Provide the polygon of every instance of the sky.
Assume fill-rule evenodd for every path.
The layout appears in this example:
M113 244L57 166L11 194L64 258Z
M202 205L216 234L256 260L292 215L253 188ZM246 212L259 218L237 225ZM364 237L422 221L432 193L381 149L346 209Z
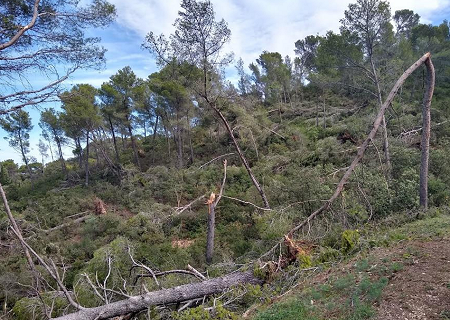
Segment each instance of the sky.
M212 0L217 20L224 19L231 31L231 41L224 47L224 52L234 52L235 60L242 58L246 66L254 61L264 50L294 57L294 42L309 35L323 35L329 30L338 31L341 19L349 4L357 1L333 0L322 1L312 0ZM98 87L120 69L129 65L138 77L145 78L152 73L158 71L154 58L146 51L141 48L146 34L151 31L158 35L162 33L168 36L174 31L173 24L180 9L180 0L108 0L116 6L118 16L116 22L104 29L89 30L89 35L102 37L102 44L107 50L106 57L107 61L104 69L100 71L90 70L80 70L64 84L69 89L77 83L88 83ZM421 15L421 23L430 23L437 24L450 17L450 0L390 0L391 12L407 8ZM31 155L40 160L37 145L40 137L39 112L36 108L29 107L24 110L29 111L35 126L30 135ZM9 146L6 140L2 139L7 134L0 128L0 161L12 159L21 164L21 156ZM227 77L233 82L237 79L233 62L226 70ZM65 148L65 156L72 156L69 148ZM40 107L60 107L56 103ZM90 0L82 0L83 4Z

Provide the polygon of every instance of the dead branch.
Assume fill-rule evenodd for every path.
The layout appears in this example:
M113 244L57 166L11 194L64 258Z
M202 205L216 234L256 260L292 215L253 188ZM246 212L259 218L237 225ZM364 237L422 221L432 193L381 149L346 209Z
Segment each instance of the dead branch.
M222 184L218 195L214 204L214 208L215 207L217 206L219 202L222 197L224 188L226 182L227 170L227 162L226 158L223 162L224 170L224 172Z
M35 0L33 7L33 15L30 22L19 30L10 40L4 43L0 44L0 51L5 49L15 44L24 33L28 30L32 28L35 24L39 14L38 11L39 4L40 0Z
M201 196L197 198L188 204L182 207L179 207L175 208L175 213L179 215L188 209L195 203L205 198L205 195L201 195Z
M202 280L206 280L207 278L193 267L189 264L187 265L187 269L194 273L198 277L202 279Z
M217 160L227 156L233 155L235 154L233 151L232 153L228 153L223 155L221 155L215 158L200 166L197 170L199 170L213 162Z
M272 211L272 209L268 208L264 208L256 205L250 202L246 201L236 198L223 195L222 197L228 199L232 200L245 204L250 205L260 210L267 211Z
M128 253L133 264L133 267L139 267L145 270L151 275L155 282L157 286L161 288L161 286L156 276L154 271L149 267L143 264L136 262L131 253L131 250L128 246Z
M382 122L385 111L391 104L397 92L412 72L425 63L426 66L431 79L429 79L427 92L425 93L424 100L424 110L428 105L428 113L429 111L429 106L433 92L434 84L434 73L434 69L431 62L430 53L426 53L410 67L402 75L396 82L384 103L382 105L374 122L373 127L369 134L359 149L356 156L347 170L341 179L334 193L328 201L322 206L307 217L303 222L291 229L287 234L291 237L297 231L301 229L307 225L319 215L328 210L341 193L347 181L357 165L362 159L369 144L374 138ZM268 255L276 249L282 240L260 257L262 258ZM422 188L422 176L428 176L422 173L422 165L421 168L421 192ZM423 191L426 192L426 187Z
M74 313L55 318L55 320L98 320L107 319L126 314L138 312L147 309L152 306L161 305L173 304L200 298L221 292L233 286L243 284L261 284L263 281L253 275L253 272L236 272L225 276L208 280L202 282L183 285L167 289L159 290L136 296L133 296L127 299L92 308L86 308Z
M49 229L43 230L41 231L47 234L53 232L70 226L74 224L77 224L83 222L92 216L90 215L86 215L73 220L54 227Z
M421 127L417 129L415 129L408 131L403 130L398 137L399 138L403 138L407 137L411 135L414 135L422 131L423 128ZM431 125L432 128L440 126L449 122L449 120L445 120L445 121Z

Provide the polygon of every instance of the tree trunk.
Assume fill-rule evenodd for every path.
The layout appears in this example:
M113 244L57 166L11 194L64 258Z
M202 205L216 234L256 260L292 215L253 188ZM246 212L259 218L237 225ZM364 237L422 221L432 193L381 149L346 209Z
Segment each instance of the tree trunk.
M86 144L85 161L85 186L88 187L89 183L89 131L87 131L86 134Z
M168 150L168 159L170 165L171 162L171 152L170 139L168 131L166 126L164 124L164 131L166 138Z
M190 157L189 165L190 163L191 165L194 161L194 152L192 142L191 128L189 116L188 111L186 116L187 120L187 127L188 133L187 131L189 141Z
M57 145L59 155L59 159L61 164L62 171L64 176L67 176L67 171L65 161L63 157L62 147L61 146L61 142L59 138L55 136L55 140Z
M155 142L157 132L159 117L157 114L156 118L155 125L153 129L153 142Z
M383 145L385 157L385 162L387 167L387 171L386 172L387 176L390 177L391 163L390 158L389 143L388 138L387 127L384 113L382 118L383 140ZM370 61L374 78L373 80L374 80L377 90L377 94L379 102L380 108L382 108L383 104L382 94L381 92L379 80L376 71L374 63L372 57L370 57Z
M262 284L263 281L255 276L251 270L246 272L237 272L221 277L208 280L198 283L193 283L143 294L138 296L134 296L127 299L107 304L102 306L83 309L77 312L56 318L53 320L97 320L108 319L122 315L139 312L147 309L152 306L159 305L165 305L183 302L219 293L233 286L243 284Z
M214 203L210 203L212 204L208 204L208 217L207 234L207 238L206 257L206 261L207 265L212 263L214 248L215 225L215 207Z
M177 166L180 170L183 166L183 149L182 132L178 112L176 115L176 136L174 133L174 142L176 143L177 149Z
M139 159L138 154L137 148L135 140L135 138L132 133L132 130L131 125L128 125L128 131L130 136L132 148L133 150L135 161L136 166L142 171L142 170Z
M427 211L428 207L428 172L429 152L430 130L431 125L430 108L432 96L433 96L435 80L435 72L433 64L430 58L425 61L427 69L427 89L424 95L423 102L422 118L423 118L422 134L421 147L421 154L420 177L419 195L420 199L420 207Z
M33 178L32 171L27 158L25 152L21 135L19 134L19 141L20 149L23 161L25 162L25 165L29 174L31 183L32 189L34 189L34 183Z
M113 138L113 142L116 158L117 163L120 163L120 158L118 150L116 138L112 121L111 117L109 115L108 120L110 127L111 133Z
M83 168L83 156L82 158L83 150L81 144L81 142L80 137L74 138L76 147L78 150L78 162L80 170Z
M236 150L254 185L258 191L263 201L265 208L270 208L270 206L264 191L255 177L242 151L241 150L237 141L228 122L224 116L216 106L208 101L207 101L211 108L217 113L224 124L232 140Z
M374 138L381 124L383 116L386 110L390 105L399 89L410 75L420 66L425 63L429 77L428 87L424 99L424 107L430 108L429 107L434 89L434 71L429 52L424 55L405 71L395 84L384 103L380 109L374 122L373 127L366 139L359 148L356 156L338 184L335 191L329 200L325 202L325 204L310 215L303 222L292 229L288 234L292 234L307 225L320 214L328 209L337 198L339 196L353 171L362 158L369 144ZM421 179L421 185L420 190L424 192L423 198L427 200L427 188L422 188L422 184L426 185L427 178L425 174L423 177L423 184ZM428 168L422 168L422 166L428 166L428 158L425 160L422 159L421 167L421 173L428 174ZM428 156L428 149L425 155ZM277 246L271 249L277 248L278 244Z

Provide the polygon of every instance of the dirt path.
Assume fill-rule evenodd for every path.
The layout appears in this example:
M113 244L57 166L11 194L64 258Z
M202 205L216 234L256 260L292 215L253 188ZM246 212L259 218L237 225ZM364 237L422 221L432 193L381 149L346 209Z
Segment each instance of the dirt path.
M450 319L450 239L446 240L423 242L416 241L404 243L394 248L394 252L389 251L404 261L406 259L409 263L405 263L403 269L393 275L383 293L377 312L376 320L441 320Z

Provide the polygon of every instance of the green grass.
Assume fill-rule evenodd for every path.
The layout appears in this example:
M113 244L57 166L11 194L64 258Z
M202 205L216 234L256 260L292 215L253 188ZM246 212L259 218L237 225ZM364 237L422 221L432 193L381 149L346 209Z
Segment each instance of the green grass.
M389 276L402 270L411 258L418 254L410 247L398 258L388 257L377 259L367 257L367 248L375 246L386 246L394 245L400 241L433 239L443 237L450 233L450 214L440 212L426 216L418 220L412 220L408 223L398 223L399 227L384 228L367 232L365 243L370 245L360 247L365 253L346 273L330 279L325 283L296 292L279 302L264 307L254 316L253 320L295 320L323 320L327 319L344 320L360 320L369 319L375 315L374 303L378 302L381 298L383 290L387 285Z
M306 307L302 301L296 299L292 299L285 302L274 305L270 308L258 314L255 320L297 320L301 319L308 320L319 320L319 318L311 317Z

